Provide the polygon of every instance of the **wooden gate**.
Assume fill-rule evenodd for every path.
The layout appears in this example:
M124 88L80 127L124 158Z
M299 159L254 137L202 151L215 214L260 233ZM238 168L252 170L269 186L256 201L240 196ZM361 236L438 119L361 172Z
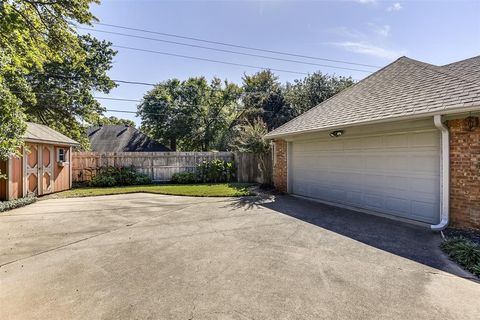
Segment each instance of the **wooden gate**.
M54 191L54 172L53 168L54 160L54 150L53 146L38 144L28 144L24 152L23 162L24 173L23 194L26 196L34 196L47 194Z

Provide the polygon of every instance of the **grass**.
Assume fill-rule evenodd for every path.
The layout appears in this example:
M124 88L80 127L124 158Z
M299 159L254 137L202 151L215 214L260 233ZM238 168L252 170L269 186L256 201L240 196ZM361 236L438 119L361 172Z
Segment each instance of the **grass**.
M215 184L169 184L147 185L134 186L114 187L90 187L74 189L55 194L55 198L61 198L82 197L93 196L110 195L132 193L149 193L184 196L211 197L237 197L254 195L254 193L250 190L251 184L231 183L217 183Z
M479 277L480 277L480 244L460 236L461 237L453 237L447 240L442 243L441 247L444 252L448 254L451 259L464 267L468 271Z

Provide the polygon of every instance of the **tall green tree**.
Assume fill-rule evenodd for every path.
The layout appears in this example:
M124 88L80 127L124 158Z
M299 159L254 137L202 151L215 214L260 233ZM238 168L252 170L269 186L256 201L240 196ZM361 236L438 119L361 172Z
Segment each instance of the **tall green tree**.
M80 142L84 149L88 149L89 142L85 132L85 127L99 122L105 109L93 96L93 91L107 93L117 85L108 77L107 72L112 66L112 60L116 53L111 47L111 43L104 41L100 41L89 35L79 36L79 42L84 53L80 56L66 56L60 61L52 61L46 62L41 70L35 68L27 77L27 81L35 97L35 102L27 101L24 105L28 120L46 125Z
M229 128L232 116L235 112L241 89L232 83L215 78L209 83L203 76L182 81L175 79L168 80L157 85L143 97L143 101L138 108L138 113L142 120L142 129L151 136L165 144L169 145L171 150L204 151L215 149L221 138L223 132Z
M0 6L0 158L5 159L22 145L22 138L26 129L25 104L36 104L36 99L27 77L35 70L41 71L46 62L61 62L65 56L74 57L74 61L84 59L85 53L78 39L78 35L70 23L75 22L83 24L89 24L95 19L89 9L90 4L100 2L96 0L56 0L52 1L42 0L1 0Z
M264 70L251 75L244 75L242 87L244 91L242 99L243 106L245 110L244 117L248 122L253 123L257 118L261 118L266 125L269 131L280 126L293 118L295 114L293 108L286 102L284 95L284 89L282 85L278 80L278 77L273 74L270 70Z
M131 120L127 119L120 118L113 116L109 116L111 117L101 117L97 122L98 125L126 125L135 128L135 122Z
M323 74L320 72L316 72L302 79L296 80L292 83L287 83L285 90L285 99L289 105L291 105L296 116L300 115L346 88L354 84L352 77L345 77Z

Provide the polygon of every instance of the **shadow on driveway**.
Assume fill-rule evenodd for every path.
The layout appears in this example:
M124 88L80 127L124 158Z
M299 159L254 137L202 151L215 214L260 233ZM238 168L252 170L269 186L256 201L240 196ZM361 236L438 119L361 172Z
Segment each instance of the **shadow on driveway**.
M286 195L278 196L263 196L237 198L232 207L250 209L257 207L264 207L347 237L368 245L448 273L477 281L475 277L449 260L439 247L441 240L440 234L433 232L428 228L390 219L315 202Z

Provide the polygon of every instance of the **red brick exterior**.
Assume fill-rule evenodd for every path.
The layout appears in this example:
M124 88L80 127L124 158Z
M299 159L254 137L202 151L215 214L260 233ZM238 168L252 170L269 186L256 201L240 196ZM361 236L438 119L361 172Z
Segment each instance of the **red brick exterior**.
M447 122L450 133L450 212L451 226L463 228L471 228L480 229L480 126L478 117L470 117L465 119L451 120Z
M281 192L287 192L287 142L284 140L274 140L274 152L273 175L273 182L276 189Z

